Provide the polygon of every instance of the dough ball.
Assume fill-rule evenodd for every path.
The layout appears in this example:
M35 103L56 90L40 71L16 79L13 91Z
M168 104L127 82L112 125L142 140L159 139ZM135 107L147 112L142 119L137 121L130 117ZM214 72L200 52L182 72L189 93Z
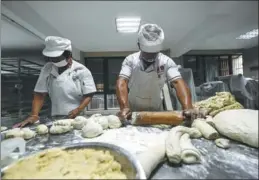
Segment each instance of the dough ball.
M108 119L107 116L102 116L98 118L96 118L96 122L102 126L103 130L107 129L109 125L108 123Z
M30 130L32 129L27 128L23 128L22 130L24 134L23 133L23 138L26 140L30 139L36 136L36 135L35 131Z
M77 116L74 121L72 121L71 125L72 125L74 129L80 130L84 127L83 126L87 124L88 120L88 119L83 116Z
M1 132L7 130L7 127L3 126L1 126Z
M19 128L16 128L12 129L6 132L5 137L8 138L12 138L19 137L23 138L24 132Z
M48 127L46 125L42 124L41 124L37 126L36 131L39 135L43 135L48 133Z
M190 137L193 138L201 138L202 137L202 133L196 128L190 128L189 133Z
M73 127L71 126L66 126L52 125L50 129L50 133L53 134L60 134L68 132L71 130L72 130Z
M71 123L75 120L73 119L62 119L60 120L55 121L54 120L53 125L64 126L71 126Z
M227 139L221 138L219 138L215 140L215 144L219 147L225 149L229 148L230 146L230 141Z
M88 124L84 126L82 130L82 136L86 138L93 138L98 136L102 134L103 132L102 126L99 124L95 122L91 121L87 123Z
M90 116L89 120L90 119L98 117L101 117L102 115L98 113L96 114L92 114L94 115Z
M78 116L73 120L78 121L86 121L88 119L86 117L82 116Z
M121 127L121 125L122 125L120 120L119 117L118 117L114 115L110 115L106 117L108 117L108 124L109 128L111 128L112 129Z

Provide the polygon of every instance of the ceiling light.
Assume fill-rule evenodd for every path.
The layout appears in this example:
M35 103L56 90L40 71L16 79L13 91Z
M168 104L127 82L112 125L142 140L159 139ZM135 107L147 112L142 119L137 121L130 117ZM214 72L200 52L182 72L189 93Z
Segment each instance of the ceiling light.
M250 39L258 36L258 29L253 29L255 30L250 31L245 34L241 35L235 39Z
M141 19L138 17L136 18L116 18L116 28L118 32L123 33L134 33L138 32L140 24Z

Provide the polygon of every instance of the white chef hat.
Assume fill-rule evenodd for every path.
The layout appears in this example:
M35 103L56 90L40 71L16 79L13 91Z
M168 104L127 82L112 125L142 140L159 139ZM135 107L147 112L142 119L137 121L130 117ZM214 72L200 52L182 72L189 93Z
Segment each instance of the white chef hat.
M64 51L67 50L71 52L72 52L72 50L71 41L68 39L60 37L54 36L49 36L45 38L45 47L42 52L44 56L51 57L57 57L63 54Z
M162 46L164 39L164 33L162 29L162 28L155 24L145 24L141 26L138 35L138 42L140 46L140 50L146 52L151 52L149 53L157 52L161 51L163 47Z

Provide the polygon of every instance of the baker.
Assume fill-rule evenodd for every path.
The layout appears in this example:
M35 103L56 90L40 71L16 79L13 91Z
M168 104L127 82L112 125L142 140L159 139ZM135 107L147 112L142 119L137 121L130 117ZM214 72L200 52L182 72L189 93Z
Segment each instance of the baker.
M163 111L163 99L162 88L167 81L176 91L177 96L182 106L183 110L193 110L191 95L191 93L186 83L182 78L177 66L171 58L161 53L162 47L164 40L164 33L161 27L155 24L146 24L140 27L138 37L138 46L141 51L128 55L122 64L122 66L116 86L116 92L120 108L119 116L123 119L129 119L132 111ZM187 111L192 112L194 111Z
M22 127L29 123L33 123L39 120L39 113L43 105L45 97L48 94L51 100L51 115L56 118L61 117L67 116L69 118L74 118L81 113L90 102L96 90L95 84L91 73L86 67L72 59L72 50L71 41L67 39L59 37L54 36L50 36L45 39L45 48L43 51L43 55L48 58L49 62L42 68L34 90L34 95L32 105L32 110L30 116L26 119L20 123L17 124L13 127Z

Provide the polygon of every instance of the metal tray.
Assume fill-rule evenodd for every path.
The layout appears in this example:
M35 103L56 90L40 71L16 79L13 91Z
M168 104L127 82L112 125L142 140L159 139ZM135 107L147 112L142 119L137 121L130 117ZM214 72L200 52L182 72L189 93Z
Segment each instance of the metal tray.
M95 142L89 142L85 143L79 143L63 147L59 147L64 150L79 149L92 148L100 150L109 150L112 155L114 156L115 160L119 162L120 163L122 168L122 172L125 173L128 179L146 179L146 176L144 171L140 163L134 156L124 149L115 145L107 143ZM5 171L17 163L17 162L25 159L42 151L38 151L38 152L23 156L13 163L1 169L1 177L3 177Z

